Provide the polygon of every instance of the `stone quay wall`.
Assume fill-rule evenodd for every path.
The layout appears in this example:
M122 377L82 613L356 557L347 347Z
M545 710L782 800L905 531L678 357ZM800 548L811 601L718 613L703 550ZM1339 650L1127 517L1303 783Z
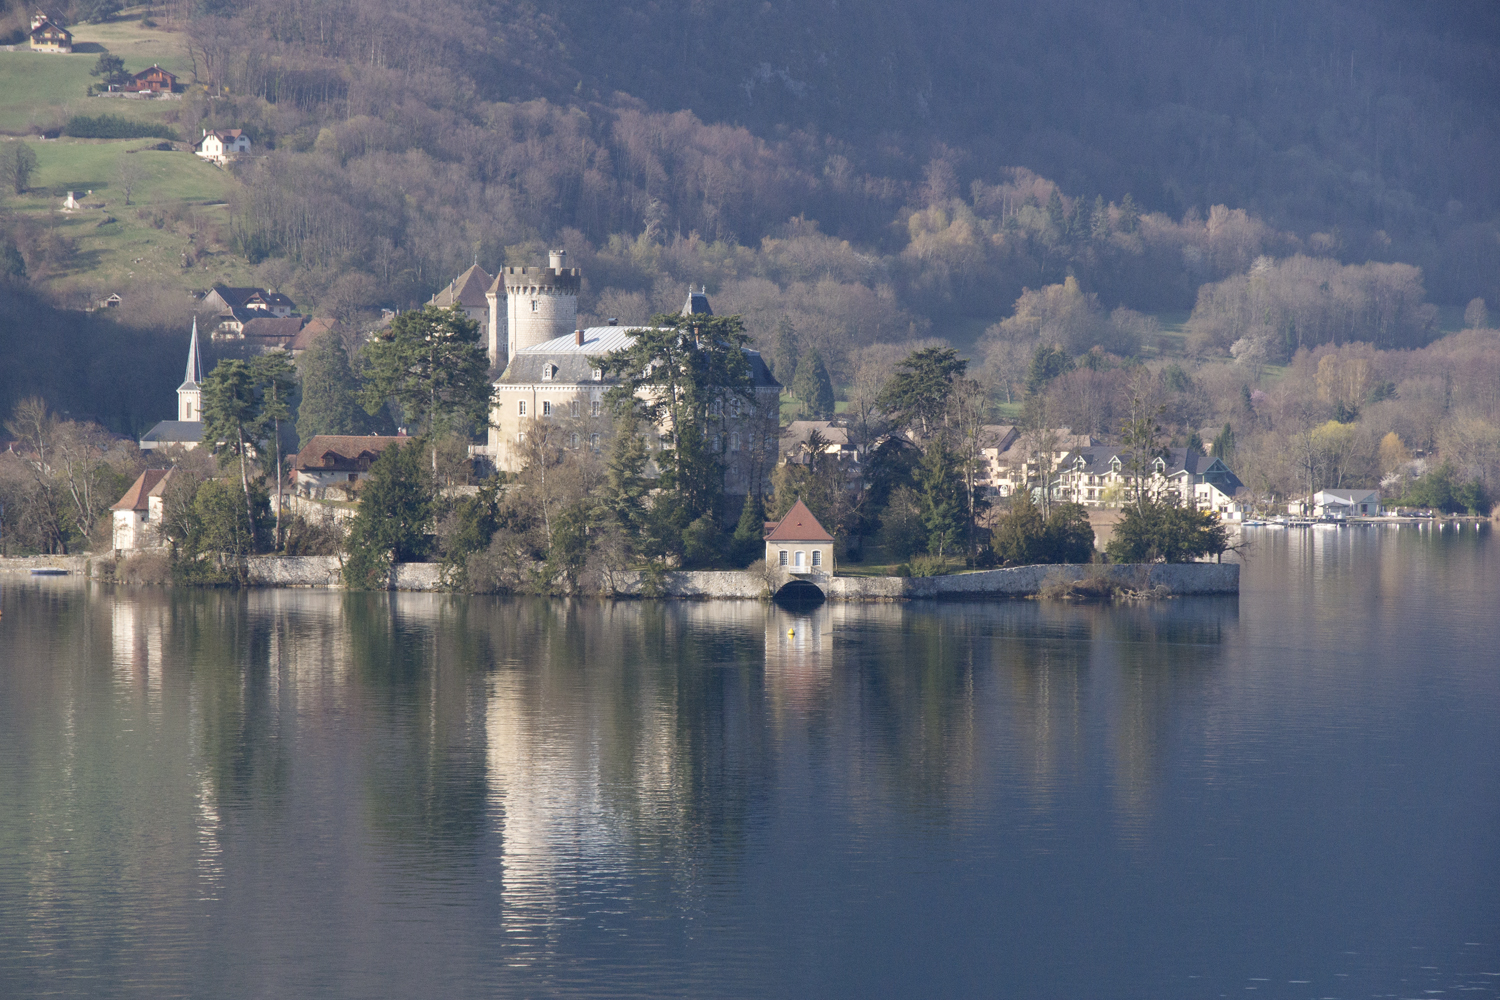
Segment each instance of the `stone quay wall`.
M664 573L659 584L661 597L694 600L737 599L766 599L797 578L815 584L830 601L870 602L932 599L961 600L1022 598L1036 594L1048 578L1079 580L1100 572L1117 583L1140 591L1160 585L1179 596L1238 594L1241 567L1235 563L1190 563L1184 564L1038 565L929 577L888 577L794 576L780 571L676 571ZM249 585L260 587L341 589L341 561L335 556L259 556L248 559ZM88 576L102 568L99 561L84 556L0 558L0 574L25 575L35 568L66 569L71 575ZM436 592L444 589L439 564L408 563L394 566L388 588L400 591ZM648 593L647 582L638 571L616 573L603 582L608 596L638 598Z

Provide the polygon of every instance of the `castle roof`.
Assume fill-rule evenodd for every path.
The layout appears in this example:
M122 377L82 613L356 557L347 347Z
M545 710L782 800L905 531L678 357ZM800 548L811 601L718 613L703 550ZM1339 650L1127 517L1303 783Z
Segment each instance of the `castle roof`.
M605 326L583 330L583 343L579 345L576 333L556 338L518 351L498 381L503 384L558 383L594 383L593 370L598 367L598 359L612 352L630 347L635 341L634 332L640 328ZM750 362L753 384L758 387L779 386L758 351L745 350ZM554 369L549 373L543 373L548 365Z
M441 308L447 308L457 304L465 308L487 308L486 292L495 279L476 264L456 278L446 287L433 296L430 303Z
M823 527L802 501L798 500L770 533L766 535L765 541L782 542L832 542L833 538Z

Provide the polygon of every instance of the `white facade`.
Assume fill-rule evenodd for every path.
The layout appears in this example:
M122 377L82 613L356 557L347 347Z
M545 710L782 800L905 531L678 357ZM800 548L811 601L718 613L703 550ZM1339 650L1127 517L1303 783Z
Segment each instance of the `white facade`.
M249 137L238 129L227 131L212 131L204 130L195 152L200 158L223 165L233 156L250 152L251 143Z

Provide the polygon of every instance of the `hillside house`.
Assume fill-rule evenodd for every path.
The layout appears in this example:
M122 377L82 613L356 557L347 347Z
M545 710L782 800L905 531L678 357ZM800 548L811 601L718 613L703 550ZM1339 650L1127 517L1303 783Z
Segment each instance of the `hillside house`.
M374 462L387 447L409 442L408 436L346 435L317 435L310 439L292 459L291 475L298 493L306 495L334 486L344 486L367 478Z
M125 93L173 93L177 85L177 79L175 75L153 63L153 66L132 75L128 81L118 87L119 91Z
M30 50L35 51L70 54L73 50L73 36L59 23L43 12L39 11L32 16L29 43Z
M199 157L222 166L235 156L249 153L251 149L251 141L249 136L239 129L231 130L203 130L202 136L194 145L194 152Z
M832 576L834 569L834 540L802 501L798 500L779 522L768 523L765 538L765 558L768 565L781 568L795 575Z
M112 548L119 552L156 547L164 544L160 528L163 517L164 491L173 473L174 469L150 469L143 472L117 503L112 506Z
M815 432L822 441L821 452L836 457L841 464L855 465L859 462L860 450L852 441L847 426L826 420L796 420L783 429L780 436L780 445L783 463L798 464L809 464L811 460L809 445L812 436Z
M1098 442L1087 434L1074 434L1070 427L1051 428L1022 432L1010 425L985 425L981 427L979 485L999 496L1009 496L1024 488L1039 490L1050 480L1068 454L1074 450L1095 447Z

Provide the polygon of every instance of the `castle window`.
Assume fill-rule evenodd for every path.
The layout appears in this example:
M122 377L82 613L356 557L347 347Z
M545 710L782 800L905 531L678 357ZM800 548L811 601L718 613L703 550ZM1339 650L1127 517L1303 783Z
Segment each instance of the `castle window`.
M731 399L731 416L737 418L741 416L741 402L738 397L736 397Z
M575 450L578 449L580 442L580 436L575 432L570 437L570 447Z
M579 410L579 405L577 400L574 400L569 403L570 415L575 418L578 416Z
M538 300L531 300L531 311L535 313L539 311L539 305Z
M542 401L542 414L544 417L552 415L552 405L551 401Z
M597 432L590 436L590 448L595 451L598 451L600 447L600 436Z
M598 418L601 414L601 403L598 399L591 402L591 416Z
M523 417L527 415L527 402L524 400L520 400L518 404L518 415Z
M740 449L740 439L738 433L732 433L730 436L730 452L738 452Z

